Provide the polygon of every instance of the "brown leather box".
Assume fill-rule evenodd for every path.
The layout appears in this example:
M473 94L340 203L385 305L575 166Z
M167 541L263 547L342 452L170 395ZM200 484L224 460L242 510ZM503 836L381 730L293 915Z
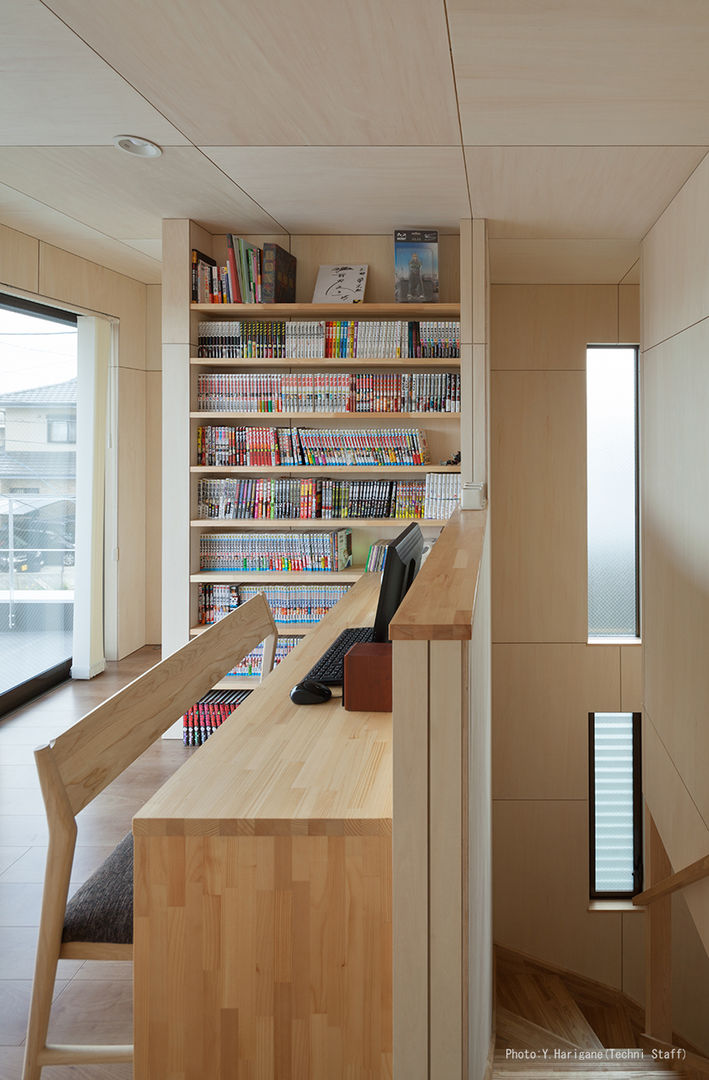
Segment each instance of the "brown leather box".
M344 676L343 699L344 708L350 711L388 712L392 711L392 643L360 643L354 645L346 654L344 660Z

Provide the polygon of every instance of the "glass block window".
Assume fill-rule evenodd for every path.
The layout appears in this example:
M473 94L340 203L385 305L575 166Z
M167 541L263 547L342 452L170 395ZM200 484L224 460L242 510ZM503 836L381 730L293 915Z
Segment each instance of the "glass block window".
M630 897L642 889L642 809L640 747L640 713L590 713L589 717L590 767L589 815L590 820L590 892L592 897Z
M639 633L638 586L637 379L637 348L624 346L590 346L587 351L587 519L588 543L588 637L637 637Z

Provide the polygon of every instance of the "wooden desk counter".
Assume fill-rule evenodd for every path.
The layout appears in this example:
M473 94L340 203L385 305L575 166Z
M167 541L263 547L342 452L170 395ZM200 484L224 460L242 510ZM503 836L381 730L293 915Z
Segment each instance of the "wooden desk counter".
M135 816L135 1080L281 1080L372 1080L391 1076L391 877L392 735L390 714L345 712L339 698L313 707L293 706L287 694L344 626L372 624L380 575L365 575L315 629Z

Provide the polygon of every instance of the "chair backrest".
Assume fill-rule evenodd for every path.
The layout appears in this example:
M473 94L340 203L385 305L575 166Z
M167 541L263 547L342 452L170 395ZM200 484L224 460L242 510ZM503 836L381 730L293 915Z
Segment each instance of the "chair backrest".
M262 675L272 668L277 632L272 614L263 594L259 594L139 677L85 716L47 746L34 752L48 818L74 816L118 776L188 709L260 642L265 642Z

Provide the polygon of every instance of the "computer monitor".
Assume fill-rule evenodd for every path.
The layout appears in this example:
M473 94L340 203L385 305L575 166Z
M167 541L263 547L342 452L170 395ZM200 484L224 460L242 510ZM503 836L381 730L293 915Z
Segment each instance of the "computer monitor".
M418 524L414 522L395 538L387 547L372 640L376 642L388 642L388 626L420 568L424 544L423 534Z

